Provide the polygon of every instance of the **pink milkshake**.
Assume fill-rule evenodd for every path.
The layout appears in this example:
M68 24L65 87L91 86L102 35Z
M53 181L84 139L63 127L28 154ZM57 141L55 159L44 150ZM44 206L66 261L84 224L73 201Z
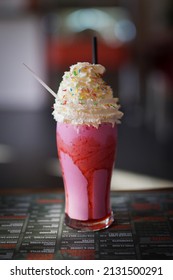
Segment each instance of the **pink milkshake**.
M116 126L112 127L112 125L104 123L97 128L91 126L83 125L79 127L69 124L57 124L57 143L59 156L64 180L66 200L65 209L66 219L72 226L81 227L81 223L86 228L99 229L112 223L113 217L110 205L110 186L111 178L115 155L117 135L116 134Z
M57 132L56 130L58 153L60 161L65 190L65 221L68 226L83 230L99 230L107 227L114 221L110 203L110 190L111 178L115 157L117 142L117 124L122 115L117 104L117 99L113 97L111 88L103 81L102 76L104 70L104 66L85 63L78 63L70 68L70 71L65 73L59 89L56 101L54 105L54 116L57 121Z

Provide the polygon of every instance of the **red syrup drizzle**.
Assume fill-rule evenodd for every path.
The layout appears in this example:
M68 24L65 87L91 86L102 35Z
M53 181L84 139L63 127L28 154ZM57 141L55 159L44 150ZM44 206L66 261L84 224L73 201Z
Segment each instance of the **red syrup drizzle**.
M58 153L60 157L61 152L68 154L72 159L74 163L80 170L85 177L88 183L88 189L89 207L88 211L89 215L88 220L93 220L93 184L94 172L97 170L103 169L108 171L108 176L105 197L105 217L110 213L109 204L109 196L108 198L109 193L112 171L115 157L116 145L116 139L113 135L108 136L107 140L105 144L101 144L92 137L87 137L79 136L73 141L72 145L68 145L63 141L57 132L57 139ZM68 197L67 199L67 210L68 208ZM63 167L61 164L62 172L63 173ZM66 184L64 176L64 184Z

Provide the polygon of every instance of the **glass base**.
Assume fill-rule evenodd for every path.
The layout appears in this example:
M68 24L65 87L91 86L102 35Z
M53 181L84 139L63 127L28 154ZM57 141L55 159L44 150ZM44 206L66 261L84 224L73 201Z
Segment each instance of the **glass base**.
M99 219L83 221L70 218L66 213L65 216L65 224L70 227L76 229L83 231L97 231L99 230L108 228L113 222L114 221L113 212L111 212L110 215L107 216L101 219Z

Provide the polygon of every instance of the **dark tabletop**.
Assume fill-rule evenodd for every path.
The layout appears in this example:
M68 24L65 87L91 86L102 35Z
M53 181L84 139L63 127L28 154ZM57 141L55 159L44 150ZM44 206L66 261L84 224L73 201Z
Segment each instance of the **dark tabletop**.
M0 200L0 259L101 259L122 259L126 260L133 259L173 259L173 191L147 191L145 192L112 192L111 195L112 206L116 220L110 228L96 232L84 232L68 228L64 223L64 193L35 193L12 195L1 195Z

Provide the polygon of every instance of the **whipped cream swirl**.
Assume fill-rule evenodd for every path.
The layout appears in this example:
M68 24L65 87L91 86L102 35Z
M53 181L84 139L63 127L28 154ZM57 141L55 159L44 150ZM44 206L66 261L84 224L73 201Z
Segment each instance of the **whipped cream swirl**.
M97 127L102 123L112 123L113 126L116 123L120 123L120 120L123 115L123 113L119 110L120 106L118 103L118 98L113 98L113 93L111 88L102 78L103 73L105 72L105 68L99 64L92 64L85 62L80 62L70 67L70 71L64 73L62 82L60 84L57 95L54 105L54 110L52 114L57 122L70 123L75 125L79 125L83 124L90 125Z

